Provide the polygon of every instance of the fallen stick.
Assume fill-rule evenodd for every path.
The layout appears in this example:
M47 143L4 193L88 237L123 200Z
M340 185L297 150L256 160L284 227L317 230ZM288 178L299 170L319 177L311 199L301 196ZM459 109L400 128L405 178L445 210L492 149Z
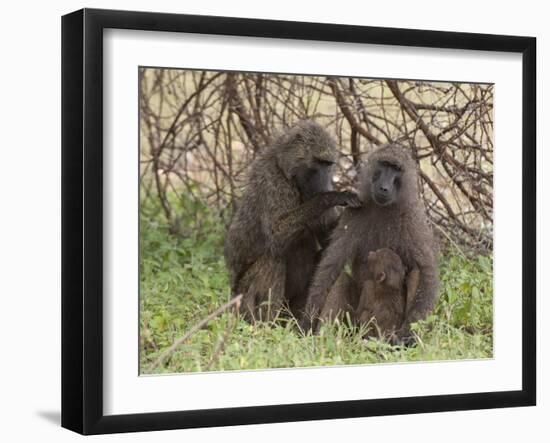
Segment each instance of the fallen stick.
M162 352L155 362L149 367L149 372L151 372L159 366L164 360L168 355L175 351L177 347L184 343L186 341L194 334L198 331L205 327L209 322L220 314L232 306L241 302L243 295L244 294L240 294L225 304L221 306L206 317L194 326L184 335L175 341L169 348Z

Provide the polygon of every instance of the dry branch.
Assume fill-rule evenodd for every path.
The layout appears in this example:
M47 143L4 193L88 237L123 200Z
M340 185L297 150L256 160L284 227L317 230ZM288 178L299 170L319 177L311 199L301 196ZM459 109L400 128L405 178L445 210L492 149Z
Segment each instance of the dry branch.
M324 125L336 138L342 154L335 179L337 188L352 185L364 154L384 143L397 142L410 149L417 161L421 172L421 189L430 221L445 231L442 239L468 248L489 250L492 246L493 200L493 85L406 81L264 74L226 73L165 69L145 69L140 72L141 199L156 199L168 225L176 225L180 219L192 219L196 213L182 214L198 206L179 207L177 196L184 195L216 209L225 223L235 208L250 164L262 149L279 132L302 118L312 118ZM173 226L172 233L182 232Z
M231 299L231 300L214 311L194 326L184 335L176 340L171 346L161 353L157 359L150 365L148 372L152 372L163 363L163 361L181 345L197 332L207 326L209 322L228 309L233 305L240 304L243 294L241 294Z

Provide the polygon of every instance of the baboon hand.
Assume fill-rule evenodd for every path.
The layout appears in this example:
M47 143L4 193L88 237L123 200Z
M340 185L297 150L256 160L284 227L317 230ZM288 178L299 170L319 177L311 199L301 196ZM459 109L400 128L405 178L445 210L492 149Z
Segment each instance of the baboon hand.
M356 193L349 191L345 191L338 194L337 205L341 206L345 206L353 208L358 208L362 206L362 203Z
M402 327L393 334L390 339L390 343L395 346L399 346L410 347L416 345L416 339L409 327Z
M306 315L298 322L299 328L304 335L306 335L311 332L312 328L312 323L311 318Z

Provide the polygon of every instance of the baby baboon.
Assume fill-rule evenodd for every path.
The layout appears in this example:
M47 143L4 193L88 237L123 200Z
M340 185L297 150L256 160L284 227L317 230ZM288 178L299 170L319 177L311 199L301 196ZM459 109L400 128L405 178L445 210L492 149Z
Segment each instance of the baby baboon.
M410 323L423 319L433 308L438 296L438 275L435 240L427 219L424 205L418 191L418 181L417 166L404 147L394 144L381 147L370 154L360 176L359 191L363 206L357 209L346 209L333 233L330 244L324 253L311 285L306 306L306 313L301 322L302 328L308 330L313 326L315 331L318 316L332 286L341 273L346 263L351 262L353 279L359 284L360 294L367 279L367 260L369 252L384 248L389 248L396 252L403 262L406 272L417 268L420 273L417 293L406 313L405 320L396 333L394 343L411 344Z
M369 326L367 336L391 337L404 321L407 307L412 305L418 288L419 278L419 269L414 269L409 272L405 280L406 271L402 261L396 253L389 249L385 248L369 252L366 266L367 276L355 314L355 323Z
M303 310L310 281L319 258L319 248L326 245L329 232L338 223L334 206L360 207L360 201L354 193L332 191L332 171L338 155L334 141L322 127L311 121L302 121L281 136L254 161L242 199L227 232L225 247L225 257L230 275L231 290L234 295L244 294L240 310L249 321L256 319L272 320L286 304L295 315Z

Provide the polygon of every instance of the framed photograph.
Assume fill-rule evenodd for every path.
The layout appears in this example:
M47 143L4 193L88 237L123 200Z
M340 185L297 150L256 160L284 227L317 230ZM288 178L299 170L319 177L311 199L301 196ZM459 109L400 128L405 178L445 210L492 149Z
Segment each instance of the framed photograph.
M534 38L235 18L84 9L62 18L62 426L83 434L93 434L536 405L536 216L535 76L536 42Z

